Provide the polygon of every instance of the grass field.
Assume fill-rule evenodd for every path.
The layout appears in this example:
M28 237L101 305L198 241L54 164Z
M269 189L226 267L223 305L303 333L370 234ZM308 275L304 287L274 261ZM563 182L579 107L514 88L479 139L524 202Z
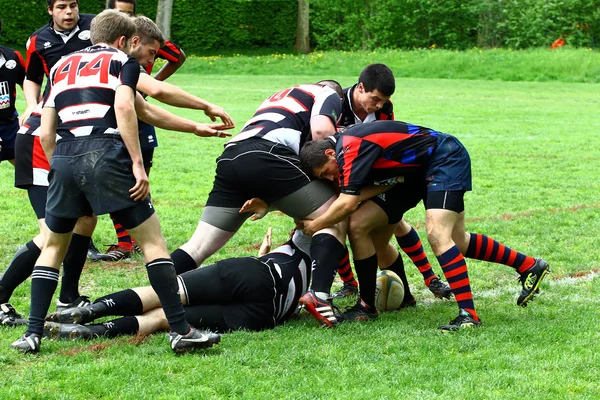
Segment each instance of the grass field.
M435 300L425 288L415 267L406 262L418 308L381 315L377 322L344 325L332 330L321 330L308 314L274 330L259 333L239 332L225 335L220 345L203 353L176 356L170 353L164 334L156 334L141 342L127 338L81 342L44 341L40 356L23 356L7 348L24 330L0 327L0 367L3 377L0 399L194 398L305 399L321 398L392 399L598 399L600 391L600 284L600 221L598 217L600 182L596 176L600 165L599 118L600 101L597 84L554 82L510 82L475 80L398 78L394 102L397 118L456 135L468 147L473 163L474 190L466 196L467 230L488 235L517 250L549 260L553 271L542 286L542 294L524 310L514 305L519 289L516 274L507 266L468 260L475 300L483 327L446 336L437 332L437 326L457 316L456 302ZM161 131L151 178L153 198L170 250L177 248L193 233L212 182L215 161L224 141ZM292 68L288 74L251 74L213 75L207 73L177 74L171 81L189 91L225 107L241 127L264 98L278 90L294 84L318 81L323 75ZM4 162L0 166L0 265L3 270L18 247L35 235L38 227L25 192L12 187L13 168ZM88 263L82 279L82 292L94 297L128 287L148 284L140 255L130 261L113 264ZM211 260L254 253L268 225L274 227L275 242L284 241L292 223L274 212L261 221L247 223L231 242ZM30 282L25 282L14 294L11 303L22 312L28 311ZM112 224L103 216L94 237L97 244L113 243ZM360 69L338 75L332 67L324 77L335 77L346 87L354 82ZM424 237L424 210L419 207L406 216ZM204 120L203 113L178 110L179 115ZM427 246L436 273L441 271Z

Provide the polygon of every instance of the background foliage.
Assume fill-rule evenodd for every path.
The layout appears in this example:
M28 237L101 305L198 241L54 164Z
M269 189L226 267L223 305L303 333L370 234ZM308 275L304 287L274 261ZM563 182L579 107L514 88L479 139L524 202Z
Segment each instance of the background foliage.
M517 49L548 46L558 38L565 37L568 45L576 47L596 47L600 36L600 0L443 0L311 0L311 42L313 49L370 50L378 48L407 49L435 47L449 49L466 49L476 47L503 47ZM297 9L296 0L176 0L173 7L172 39L190 54L217 53L225 49L245 50L264 47L292 49L295 40ZM5 26L2 40L4 44L22 47L33 30L47 22L44 2L33 0L4 1L0 11ZM80 0L80 11L88 13L97 13L104 8L105 0ZM156 14L156 1L139 1L138 12L154 18Z

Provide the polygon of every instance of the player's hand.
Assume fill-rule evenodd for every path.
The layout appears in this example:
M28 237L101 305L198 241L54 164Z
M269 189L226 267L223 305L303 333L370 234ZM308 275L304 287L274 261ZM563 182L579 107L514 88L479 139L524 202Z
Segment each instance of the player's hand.
M271 250L272 244L272 229L273 228L269 227L268 228L258 253L259 256L262 256L266 254Z
M134 176L136 180L136 185L129 190L131 198L136 201L142 201L149 195L150 191L150 187L148 177L144 168L143 163L134 163L132 168Z
M31 114L35 109L35 105L34 107L27 107L23 113L19 116L19 125L23 125L29 118Z
M240 208L239 213L251 213L255 214L251 217L252 222L262 218L267 214L268 210L268 204L263 200L259 198L253 198L246 201L242 207Z
M297 227L302 230L305 235L311 236L315 234L318 230L314 220L301 220L300 222L301 224L301 228L297 222Z
M194 135L201 137L217 137L221 138L230 137L232 134L222 131L225 129L231 129L224 124L204 124L198 123L195 130Z
M235 127L235 124L233 120L225 111L222 107L217 106L213 104L209 104L208 108L204 112L214 123L219 117L225 126L226 124L226 129L230 129Z

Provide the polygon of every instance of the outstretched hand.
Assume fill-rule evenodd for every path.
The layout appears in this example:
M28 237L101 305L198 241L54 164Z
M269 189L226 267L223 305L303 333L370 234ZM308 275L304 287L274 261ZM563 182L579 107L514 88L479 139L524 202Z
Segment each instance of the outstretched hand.
M235 123L232 118L228 115L222 107L217 106L211 103L204 111L204 112L214 123L219 117L223 123L227 127L223 129L230 129L235 127Z
M194 135L201 137L217 137L221 138L230 137L232 134L222 131L226 129L231 129L225 124L206 124L198 123L195 130Z
M246 201L242 207L240 208L239 213L251 213L255 214L251 217L252 222L262 218L267 214L268 210L268 204L263 200L259 198L253 198Z
M267 231L264 238L259 250L258 255L262 256L266 254L271 250L272 244L272 228L268 227Z

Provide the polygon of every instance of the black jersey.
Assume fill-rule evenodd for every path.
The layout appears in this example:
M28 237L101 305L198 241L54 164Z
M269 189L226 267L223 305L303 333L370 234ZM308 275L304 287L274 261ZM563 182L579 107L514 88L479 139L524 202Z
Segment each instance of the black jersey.
M17 51L6 47L0 46L0 124L5 124L15 120L18 114L15 107L16 93L16 85L22 85L25 74L25 64L21 54Z
M26 75L27 79L41 85L43 81L44 75L48 76L51 70L60 58L72 52L83 49L92 45L90 38L90 27L91 21L95 15L89 14L79 14L79 19L75 28L68 35L54 31L52 19L48 24L34 32L29 38L27 42L27 52Z
M371 122L377 120L394 120L393 103L389 100L385 102L381 109L373 113L368 114L364 120L360 120L353 111L353 94L358 85L357 84L351 87L343 89L343 109L341 117L337 126L344 127L360 123Z
M101 45L95 45L69 55L65 57L50 71L50 90L43 106L56 108L60 120L57 132L61 139L97 134L119 134L114 109L115 90L118 86L125 85L130 87L135 91L139 76L140 69L139 64L134 58L117 49Z
M428 161L435 150L437 145L437 137L444 134L431 129L399 121L378 121L370 123L354 125L341 134L327 139L335 143L336 154L339 171L339 185L342 193L354 195L358 195L363 187L371 185L391 185L408 180L417 179L423 174Z

